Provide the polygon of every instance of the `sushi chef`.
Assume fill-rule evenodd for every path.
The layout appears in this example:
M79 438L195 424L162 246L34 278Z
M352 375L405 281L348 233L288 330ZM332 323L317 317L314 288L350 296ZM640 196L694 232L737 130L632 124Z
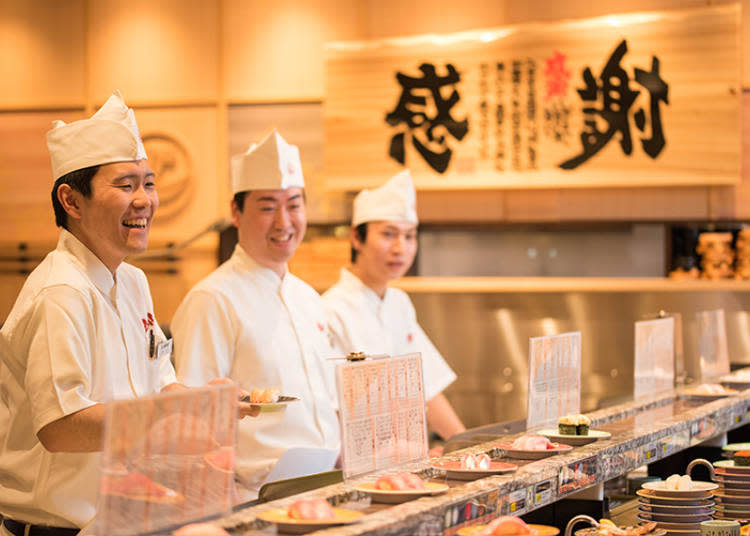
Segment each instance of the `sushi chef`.
M265 413L252 422L242 421L239 426L236 473L241 483L251 491L257 491L279 458L290 449L310 448L333 454L330 470L340 448L338 419L334 408L334 389L323 360L332 354L322 301L315 290L289 272L287 262L292 258L306 231L305 187L298 148L288 143L274 130L244 153L233 157L231 168L232 199L231 204L232 221L238 232L238 243L230 259L194 287L179 306L171 324L175 342L175 360L178 378L188 385L198 385L215 376L228 376L247 390L277 388L281 394L300 398L281 412ZM287 477L307 473L301 468Z
M149 165L132 110L127 107L118 91L91 118L66 124L57 120L46 136L53 172L52 202L57 225L61 228L57 247L31 272L0 332L0 513L4 518L0 532L3 536L72 536L89 523L95 513L100 460L106 404L110 399L128 399L184 387L178 384L170 360L171 346L156 322L148 283L143 271L123 262L126 256L145 251L153 216L158 206L154 173ZM242 412L257 414L257 409L244 405Z
M402 290L387 287L389 282L403 276L413 264L417 249L417 227L416 196L409 171L405 169L379 188L361 191L354 200L352 225L350 233L351 251L351 267L341 269L340 280L323 295L330 330L335 342L345 353L354 352L397 355L419 351L422 355L427 423L437 434L446 439L466 430L442 391L455 380L456 376L420 326L411 300ZM442 452L438 449L430 453L437 456Z

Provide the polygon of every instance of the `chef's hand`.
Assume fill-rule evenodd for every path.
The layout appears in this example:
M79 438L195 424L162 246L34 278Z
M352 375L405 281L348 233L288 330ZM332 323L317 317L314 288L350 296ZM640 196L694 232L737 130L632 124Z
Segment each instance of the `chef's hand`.
M436 446L428 450L428 456L431 458L440 457L444 454L444 449L443 445L436 445Z
M238 395L237 406L240 419L246 417L257 417L260 412L260 406L254 405L240 401L244 397L249 397L249 393L241 388L238 388ZM209 385L224 384L230 384L234 383L230 378L215 378L209 382Z

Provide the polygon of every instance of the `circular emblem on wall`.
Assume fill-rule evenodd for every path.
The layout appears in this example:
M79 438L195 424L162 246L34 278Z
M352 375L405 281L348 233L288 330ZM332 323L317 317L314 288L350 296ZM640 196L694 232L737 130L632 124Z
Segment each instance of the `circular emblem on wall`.
M193 177L192 162L185 146L174 137L168 134L160 133L147 133L141 137L148 156L149 163L156 176L156 186L160 203L157 215L154 221L156 225L169 221L183 211L191 202L193 194Z

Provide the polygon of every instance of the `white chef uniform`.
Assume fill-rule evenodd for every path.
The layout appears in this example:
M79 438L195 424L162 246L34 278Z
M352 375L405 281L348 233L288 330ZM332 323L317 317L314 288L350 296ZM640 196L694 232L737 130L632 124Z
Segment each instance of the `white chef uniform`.
M0 430L0 512L6 517L25 523L66 527L84 527L95 514L100 455L96 453L51 453L42 446L35 434L48 423L98 403L152 394L176 380L168 355L149 357L151 330L156 345L165 339L154 318L152 301L146 277L141 270L125 263L120 264L114 276L100 260L68 231L61 230L58 245L29 276L1 331L3 354L0 363L0 396L8 411L8 427Z
M414 307L408 295L400 289L387 288L383 299L348 270L344 268L337 283L322 295L331 334L335 343L344 353L355 352L396 355L420 351L422 357L425 397L428 401L440 393L457 378L455 374L418 324Z
M332 354L322 302L316 291L287 271L282 280L273 270L260 266L238 244L231 258L199 283L189 292L175 314L171 327L175 342L175 355L178 378L187 385L200 385L216 377L228 377L238 382L244 389L277 387L283 395L299 397L301 401L289 404L284 412L262 413L257 419L243 419L239 424L236 472L246 486L256 490L285 450L297 447L316 447L336 450L340 448L338 420L333 406L334 388L326 372L325 358Z
M414 307L408 295L399 289L387 288L383 300L348 269L342 269L339 281L324 294L323 298L330 329L335 343L344 353L355 352L396 355L420 351L422 356L425 397L427 402L439 394L457 378L455 374L418 324ZM375 221L393 221L417 224L416 195L409 170L404 170L394 176L380 187L361 191L355 198L353 204L352 227Z

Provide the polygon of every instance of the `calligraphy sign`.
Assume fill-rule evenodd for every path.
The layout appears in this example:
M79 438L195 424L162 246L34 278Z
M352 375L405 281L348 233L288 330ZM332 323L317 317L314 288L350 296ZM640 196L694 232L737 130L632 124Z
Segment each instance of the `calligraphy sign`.
M365 42L330 43L327 47L327 87L325 107L325 172L330 188L355 190L378 184L407 166L419 188L435 189L734 184L740 179L740 91L739 6L735 4L694 9L616 15L583 20L516 26L436 36L432 35Z

